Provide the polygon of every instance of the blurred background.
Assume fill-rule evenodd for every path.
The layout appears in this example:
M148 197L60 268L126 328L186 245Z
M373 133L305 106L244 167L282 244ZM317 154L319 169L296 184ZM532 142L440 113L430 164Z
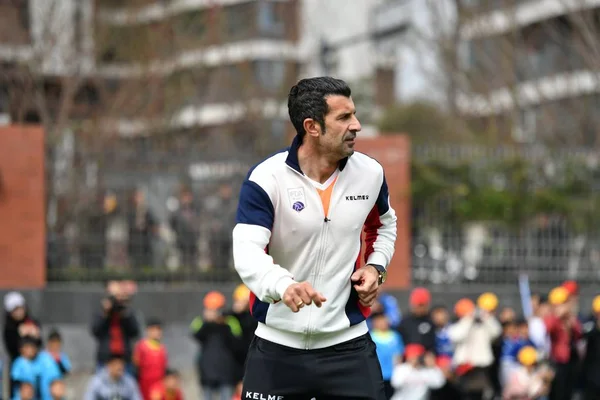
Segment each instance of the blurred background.
M91 310L103 294L103 283L110 279L133 279L139 287L134 303L146 314L159 315L170 324L166 337L180 337L199 308L205 291L216 286L228 292L240 281L232 267L230 235L235 221L238 189L249 167L270 153L288 145L294 133L287 116L287 92L299 78L329 74L349 82L364 130L360 135L375 141L395 134L410 138L410 209L410 263L407 267L413 284L426 285L434 292L450 297L487 288L506 295L506 302L518 302L517 277L526 272L532 285L546 289L567 279L579 281L585 297L600 281L600 195L600 160L597 149L600 130L600 8L596 1L573 0L0 0L0 136L6 138L21 125L43 127L42 151L34 152L29 145L0 145L0 195L10 196L12 187L30 188L27 171L11 167L10 157L43 162L45 255L42 287L26 284L33 275L23 274L23 286L0 285L6 289L21 288L41 321L60 326L73 345L74 366L85 370L95 349L87 331ZM0 228L0 255L23 242L15 221ZM170 350L181 367L191 364L184 342L172 339L182 351ZM396 287L395 292L401 299L408 287Z

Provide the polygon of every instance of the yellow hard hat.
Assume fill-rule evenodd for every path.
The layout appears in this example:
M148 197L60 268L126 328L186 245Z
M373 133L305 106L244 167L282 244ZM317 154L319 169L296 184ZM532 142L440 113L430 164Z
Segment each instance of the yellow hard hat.
M518 359L521 364L525 366L529 366L534 365L537 361L537 352L534 347L530 346L525 346L519 351L518 355Z
M600 294L593 299L592 306L592 308L595 313L600 313Z
M497 297L494 293L488 292L481 294L478 299L477 302L478 307L486 311L491 312L497 309L498 305L498 299Z
M562 287L557 287L555 288L550 292L548 297L550 304L555 305L559 305L563 304L567 301L569 297L569 293L567 289L561 286Z
M248 299L250 294L250 290L243 284L239 284L236 288L233 293L233 299L236 301L242 300L246 300Z

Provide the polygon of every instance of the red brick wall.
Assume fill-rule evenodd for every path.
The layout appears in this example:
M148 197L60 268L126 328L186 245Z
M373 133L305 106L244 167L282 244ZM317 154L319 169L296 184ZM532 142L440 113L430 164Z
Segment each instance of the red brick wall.
M358 139L356 149L376 159L383 165L390 194L390 202L397 215L397 237L395 253L391 263L388 267L388 278L384 289L404 289L410 287L411 279L410 234L411 217L410 206L410 144L408 136L398 135L390 135L371 138Z
M41 127L34 126L11 126L0 128L0 281L0 289L42 288L45 284L45 260L46 256L45 221L45 166L44 133Z

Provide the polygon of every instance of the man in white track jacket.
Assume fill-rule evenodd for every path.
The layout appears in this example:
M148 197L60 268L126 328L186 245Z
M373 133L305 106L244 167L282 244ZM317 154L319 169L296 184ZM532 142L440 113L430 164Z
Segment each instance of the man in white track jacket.
M378 287L385 280L387 267L393 255L396 236L396 215L390 205L388 189L382 166L367 155L354 151L355 139L361 128L349 88L344 81L328 77L303 79L291 89L288 100L289 115L297 133L291 147L268 158L251 169L241 189L236 225L233 232L233 247L235 266L242 280L251 290L251 311L259 323L248 354L242 394L243 399L341 399L384 399L383 382L374 344L370 338L365 320L376 297ZM364 227L366 241L364 266L360 259L361 236Z

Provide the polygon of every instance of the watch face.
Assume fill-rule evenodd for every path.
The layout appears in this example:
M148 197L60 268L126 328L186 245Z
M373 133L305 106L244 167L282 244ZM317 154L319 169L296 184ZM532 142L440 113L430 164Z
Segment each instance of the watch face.
M380 273L380 282L383 283L386 281L387 277L387 271L384 271Z

